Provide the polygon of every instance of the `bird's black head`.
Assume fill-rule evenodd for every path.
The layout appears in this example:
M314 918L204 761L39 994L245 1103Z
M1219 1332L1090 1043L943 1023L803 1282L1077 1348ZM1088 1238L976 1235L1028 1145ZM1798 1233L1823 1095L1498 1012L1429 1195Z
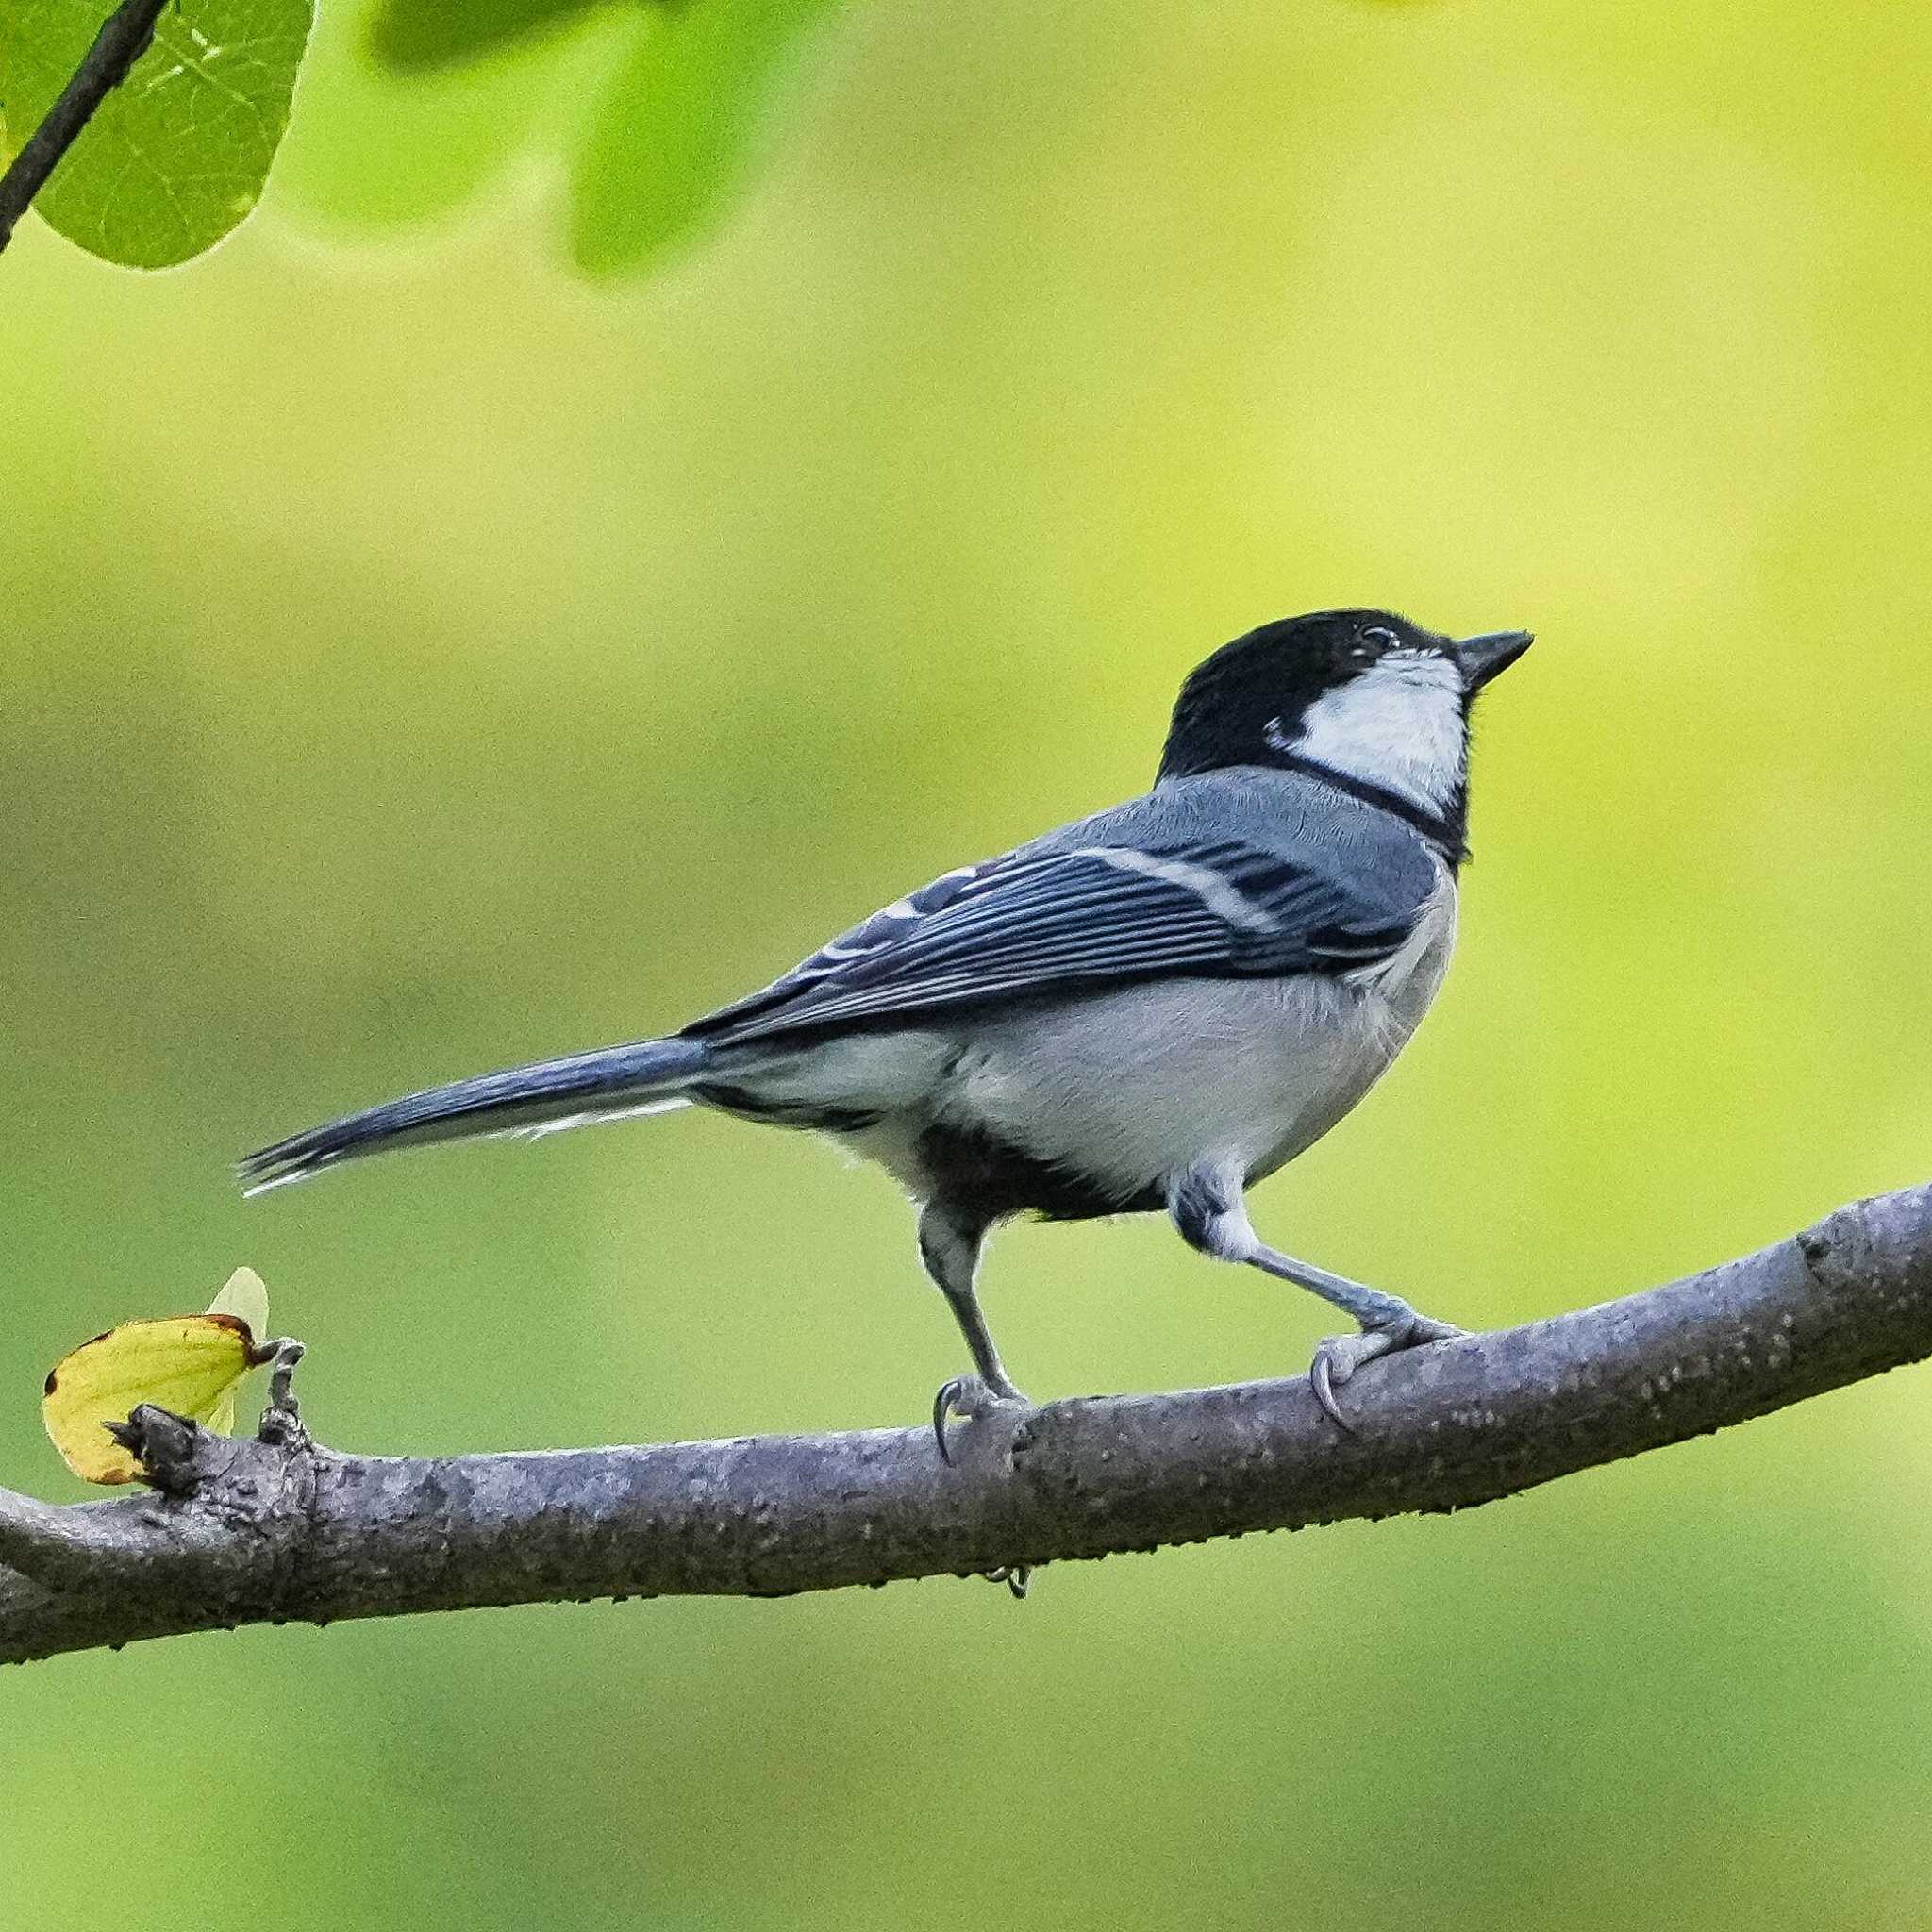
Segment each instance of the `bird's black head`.
M1191 674L1176 703L1159 774L1162 780L1240 766L1266 766L1307 771L1405 817L1457 858L1462 854L1465 828L1469 708L1477 691L1528 649L1529 633L1500 632L1454 641L1382 610L1334 610L1268 624L1224 646Z

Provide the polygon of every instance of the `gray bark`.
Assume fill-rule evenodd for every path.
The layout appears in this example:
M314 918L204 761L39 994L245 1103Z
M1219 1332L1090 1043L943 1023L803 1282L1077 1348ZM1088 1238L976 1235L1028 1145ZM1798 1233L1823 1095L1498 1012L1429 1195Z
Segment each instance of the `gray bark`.
M148 1407L133 1419L153 1493L58 1507L0 1491L0 1663L249 1622L368 1617L497 1605L680 1593L770 1595L1102 1556L1257 1530L1467 1507L1740 1421L1932 1354L1932 1183L1842 1209L1814 1228L1741 1259L1630 1297L1523 1326L1424 1347L1371 1365L1342 1391L1354 1431L1338 1431L1297 1378L1156 1395L1067 1400L956 1425L956 1467L941 1464L929 1428L405 1460L338 1455L311 1442L289 1406L272 1405L258 1440L216 1438Z

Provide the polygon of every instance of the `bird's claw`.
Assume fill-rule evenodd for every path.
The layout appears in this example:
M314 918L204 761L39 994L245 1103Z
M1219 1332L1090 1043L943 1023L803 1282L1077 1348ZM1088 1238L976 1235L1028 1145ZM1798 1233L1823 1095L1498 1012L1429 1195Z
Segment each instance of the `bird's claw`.
M947 1422L954 1417L969 1423L988 1415L1004 1404L1026 1405L1027 1397L1010 1382L995 1386L974 1373L951 1378L937 1391L932 1410L933 1427L940 1458L950 1467L953 1460L947 1431Z
M1411 1315L1394 1324L1363 1327L1353 1334L1324 1338L1318 1345L1309 1371L1309 1383L1316 1401L1326 1416L1345 1433L1355 1434L1354 1424L1345 1418L1336 1399L1335 1390L1346 1384L1362 1365L1385 1355L1431 1342L1457 1338L1468 1332L1458 1327L1420 1315Z
M947 1380L936 1393L932 1414L936 1442L941 1462L949 1467L954 1463L945 1425L953 1417L971 1424L1007 1404L1026 1404L1027 1398L1010 1382L996 1388L977 1374L966 1374ZM1015 1600L1024 1600L1028 1592L1032 1572L1031 1565L1003 1565L980 1574L989 1581L1005 1583Z

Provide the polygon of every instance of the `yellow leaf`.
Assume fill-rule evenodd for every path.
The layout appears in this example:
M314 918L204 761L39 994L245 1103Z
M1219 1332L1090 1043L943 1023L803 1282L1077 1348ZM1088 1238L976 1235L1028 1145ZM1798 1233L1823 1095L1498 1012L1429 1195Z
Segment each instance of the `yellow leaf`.
M224 1433L233 1431L239 1385L248 1371L268 1358L259 1343L267 1325L267 1291L252 1270L237 1270L208 1313L128 1322L92 1339L65 1357L46 1378L42 1408L47 1434L71 1469L86 1480L103 1484L126 1483L139 1474L138 1462L107 1431L105 1424L124 1421L141 1403L151 1403Z

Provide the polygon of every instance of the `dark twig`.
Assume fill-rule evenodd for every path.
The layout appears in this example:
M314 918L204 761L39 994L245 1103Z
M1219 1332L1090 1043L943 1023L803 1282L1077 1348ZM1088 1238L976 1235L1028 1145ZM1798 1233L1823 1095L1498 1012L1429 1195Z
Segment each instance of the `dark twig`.
M315 1446L294 1418L285 1381L261 1440L216 1438L148 1407L128 1426L155 1493L63 1508L0 1491L0 1662L247 1622L356 1618L527 1602L675 1593L774 1595L942 1574L968 1575L1265 1529L1462 1507L1727 1425L1932 1354L1932 1184L1844 1208L1805 1234L1669 1286L1528 1325L1442 1342L1378 1361L1346 1390L1354 1433L1337 1431L1300 1378L1151 1396L1070 1399L1029 1410L1003 1406L954 1430L954 1466L941 1466L930 1428L558 1452L392 1460L341 1456Z
M82 62L42 123L28 138L0 179L0 251L8 243L18 222L109 92L124 81L132 66L150 44L156 24L168 0L124 0L101 29Z

